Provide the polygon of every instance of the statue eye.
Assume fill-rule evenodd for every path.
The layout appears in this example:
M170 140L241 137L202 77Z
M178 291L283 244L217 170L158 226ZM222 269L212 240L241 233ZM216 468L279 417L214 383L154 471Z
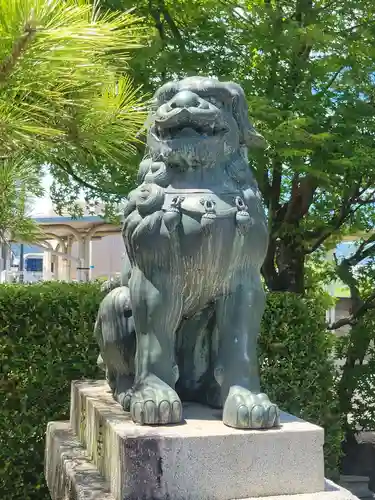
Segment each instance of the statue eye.
M212 104L218 108L223 108L224 106L224 105L223 101L213 96L206 96L205 99L208 102Z

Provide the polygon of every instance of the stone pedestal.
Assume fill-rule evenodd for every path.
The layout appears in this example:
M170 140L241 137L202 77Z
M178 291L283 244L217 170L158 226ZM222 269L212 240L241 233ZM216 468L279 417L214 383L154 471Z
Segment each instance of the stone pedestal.
M47 481L53 500L74 498L98 500L228 500L265 497L290 496L297 499L324 497L331 499L355 498L347 491L324 480L323 453L323 429L286 414L282 414L281 428L262 431L245 431L228 428L220 421L220 412L199 405L189 404L184 405L185 422L181 425L160 427L136 426L118 404L113 401L107 383L101 382L73 382L72 387L71 412L70 422L50 423L47 430L46 460L45 464Z

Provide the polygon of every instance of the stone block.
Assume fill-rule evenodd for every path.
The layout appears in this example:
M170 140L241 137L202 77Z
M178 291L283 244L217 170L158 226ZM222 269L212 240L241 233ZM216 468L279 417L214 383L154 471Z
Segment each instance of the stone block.
M52 500L115 500L110 492L108 483L101 475L93 463L89 461L84 449L74 435L69 422L50 422L47 428L45 458L45 476Z
M306 494L323 492L325 488L323 456L323 429L284 413L282 413L280 429L260 430L240 430L227 427L220 421L220 412L195 404L184 404L184 421L183 425L154 427L135 425L129 417L113 399L106 383L85 381L72 383L71 428L87 451L87 456L106 480L115 500L151 499L156 500L228 500L255 497Z
M356 496L360 498L375 498L374 494L369 488L369 484L370 478L367 476L345 475L341 475L339 482L340 486L350 491Z
M45 472L52 500L115 500L109 491L109 483L104 479L88 457L86 452L75 437L68 422L52 422L48 424L47 433L46 460ZM303 494L250 498L232 500L359 500L345 489L325 479L324 490L320 492ZM137 500L148 500L147 496L141 495ZM179 500L186 500L182 496ZM171 499L165 496L165 500Z

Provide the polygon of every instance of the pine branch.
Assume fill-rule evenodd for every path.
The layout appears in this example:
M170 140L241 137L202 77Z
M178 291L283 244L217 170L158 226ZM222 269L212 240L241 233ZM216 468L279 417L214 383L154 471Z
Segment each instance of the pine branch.
M0 81L4 83L10 74L25 51L28 46L31 42L35 36L37 29L31 25L34 24L30 21L25 24L22 34L19 39L15 41L12 48L11 53L0 65Z

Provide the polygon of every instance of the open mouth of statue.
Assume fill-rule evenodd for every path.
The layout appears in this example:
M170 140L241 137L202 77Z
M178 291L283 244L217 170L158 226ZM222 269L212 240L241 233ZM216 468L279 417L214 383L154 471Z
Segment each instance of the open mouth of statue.
M165 140L177 139L181 138L206 137L211 137L221 135L226 132L225 128L214 123L205 125L201 125L189 123L185 123L183 124L177 124L170 127L163 125L163 126L155 124L154 132L156 136L160 139Z

